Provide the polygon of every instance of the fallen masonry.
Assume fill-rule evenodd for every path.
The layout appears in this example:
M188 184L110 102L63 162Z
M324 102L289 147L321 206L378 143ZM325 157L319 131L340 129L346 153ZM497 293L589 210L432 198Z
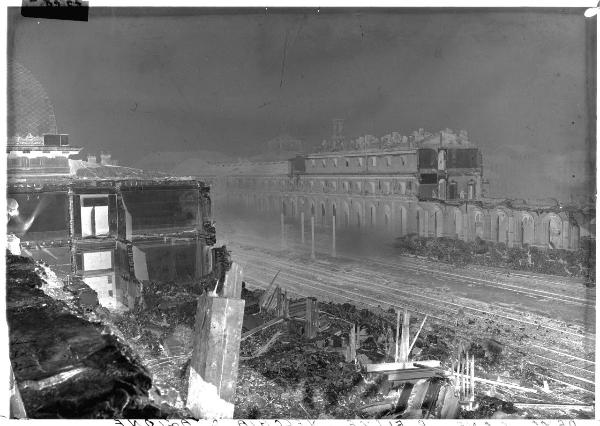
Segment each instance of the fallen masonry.
M22 403L20 412L12 412L13 416L36 418L141 418L191 417L188 412L165 406L160 406L150 401L148 392L151 388L151 376L138 357L116 336L106 331L103 324L87 319L84 309L50 297L41 288L45 285L43 271L31 259L7 254L7 317L9 329L9 351L14 377ZM19 401L13 399L11 406L19 407Z
M220 299L226 295L240 297L245 302L242 333L239 337L239 367L237 377L230 377L227 383L235 383L235 392L218 394L228 399L235 418L490 418L546 418L550 409L556 416L586 418L593 416L593 408L584 404L565 405L565 401L538 388L537 370L529 370L526 375L509 353L492 340L466 341L458 335L454 326L439 325L420 316L410 316L406 322L403 312L361 309L351 304L327 303L310 298L293 299L275 283L268 294L247 289L233 264L216 295L217 276L211 275L198 282L148 282L142 287L142 302L132 311L115 313L104 310L82 282L66 282L65 290L73 295L74 307L49 298L39 289L43 284L43 275L31 261L18 257L9 257L9 320L11 324L11 357L17 383L28 417L198 417L184 408L189 398L191 367L203 364L193 360L194 340L198 338L199 300ZM32 324L22 321L18 314L39 318L47 308L53 316L64 311L70 314L59 321L44 321L52 326L38 331ZM42 351L38 344L19 334L19 325L40 335L33 336L48 349ZM71 333L59 333L57 329L68 316ZM44 372L28 373L37 362L45 368ZM47 342L48 335L60 335L65 341ZM116 356L118 366L102 374ZM207 384L211 380L206 369L200 375ZM96 395L95 405L88 401ZM516 380L521 374L528 380Z

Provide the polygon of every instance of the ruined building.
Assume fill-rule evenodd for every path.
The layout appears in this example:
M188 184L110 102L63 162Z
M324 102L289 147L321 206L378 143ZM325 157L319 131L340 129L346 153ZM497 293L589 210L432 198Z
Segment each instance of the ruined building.
M213 255L210 248L215 242L215 232L211 218L211 203L208 186L199 181L158 177L117 167L102 169L103 163L111 163L106 153L101 154L101 163L86 169L87 162L69 158L82 150L69 144L68 135L58 133L53 109L42 86L26 68L12 62L9 66L8 184L7 197L17 202L18 212L8 221L8 232L19 237L23 253L45 261L62 277L76 275L97 292L102 305L132 307L143 281L196 280L207 275L212 269Z
M333 138L322 142L320 151L279 162L245 162L217 164L213 169L202 171L203 178L211 181L219 204L225 209L239 209L240 202L246 209L277 215L282 211L285 217L299 219L303 211L306 219L314 215L317 226L330 227L335 216L337 229L359 229L396 237L413 233L426 237L445 237L471 241L477 238L514 246L526 244L546 248L578 249L580 238L591 235L593 213L557 206L535 206L485 198L485 182L481 151L464 130L456 133L449 128L432 134L420 129L407 137L395 132L379 138L369 135L350 140L343 138L340 120L334 120Z

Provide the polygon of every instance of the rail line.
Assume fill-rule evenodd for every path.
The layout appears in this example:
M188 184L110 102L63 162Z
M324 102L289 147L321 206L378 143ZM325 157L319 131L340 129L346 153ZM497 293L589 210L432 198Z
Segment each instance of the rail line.
M590 307L595 307L595 296L580 283L570 283L563 281L556 281L550 276L542 278L536 275L530 276L521 272L507 271L511 280L527 280L527 285L519 285L505 282L506 276L498 271L493 270L489 273L504 279L503 282L468 275L453 273L458 277L471 281L476 280L482 285L488 285L494 287L501 287L534 297L556 298L567 303L580 303ZM416 259L412 257L389 253L397 259L395 263L387 262L371 257L358 257L345 253L342 257L363 261L372 261L392 267L404 266L418 268L421 272L451 274L447 269L451 266L445 267L432 261ZM292 235L291 239L289 234L285 244L291 247L304 251L308 250L308 244L300 244L296 235ZM329 253L331 241L324 241L323 237L316 237L314 246L322 253ZM488 273L484 268L471 265L464 270L474 273L483 274ZM245 239L268 242L269 239L246 234L238 234ZM550 287L555 290L571 294L561 294L550 291ZM571 296L574 291L581 294L581 296ZM536 288L532 288L533 280ZM276 240L272 238L271 243Z
M415 286L410 286L404 285L400 288L396 286L383 285L375 282L372 276L365 276L363 280L356 276L356 272L351 275L344 276L344 282L360 287L366 290L371 290L377 288L387 293L394 293L410 300L414 298L415 290L420 290L419 299L418 304L425 305L438 309L444 309L448 310L448 306L458 309L451 311L456 314L461 308L466 315L466 310L478 313L470 315L477 316L483 314L491 315L506 320L524 323L538 327L542 327L555 332L566 332L576 337L583 337L583 335L562 330L555 327L543 326L537 323L516 318L462 304L452 302L442 301L438 298L425 295L422 290ZM260 257L246 252L246 259L249 259L253 265L263 265L263 267L270 267L274 264L278 265L289 273L293 271L300 279L304 278L301 274L309 272L307 268L301 269L281 261L272 259L266 262ZM340 279L336 274L325 270L322 271L314 269L313 273L322 277L328 277L330 285L334 285L335 281ZM593 362L565 353L560 354L592 364ZM364 281L370 277L370 288L365 288ZM574 341L570 339L566 342L572 346ZM340 287L341 291L348 290L344 287ZM431 301L429 302L420 299L426 299Z
M432 275L444 275L452 278L457 282L467 283L471 285L478 285L482 287L488 286L494 288L499 288L533 297L569 303L582 308L595 309L595 301L590 301L589 299L550 292L546 289L533 289L526 287L505 283L497 282L481 278L445 271L439 268L424 267L406 259L402 259L402 264L400 267L398 264L371 258L361 258L350 255L344 255L343 258L364 262L369 262L406 272L407 269L416 272L426 273ZM299 244L293 243L294 249L303 251L306 251L306 247ZM251 237L245 240L264 241L256 237ZM595 336L589 334L588 338L595 341Z
M326 294L329 300L334 295L333 299L340 300L341 293L324 287L325 285L308 284L304 282L293 280L287 276L280 275L281 283L287 283L281 286L287 289L294 289L293 292L304 296L319 294ZM382 303L381 299L346 290L345 293L353 295L348 300L369 306L376 307L380 307ZM270 274L265 274L264 276L256 275L256 271L252 271L249 275L252 279L253 283L259 284L260 287L264 288L268 286L270 278ZM590 389L570 383L561 381L552 375L546 374L541 376L550 379L554 381L563 383L571 387L587 393L594 393ZM551 369L558 374L564 376L563 378L574 380L580 382L584 386L590 383L590 379L569 374L567 377L561 370ZM393 302L382 302L385 304L398 308L408 308L416 312L423 314L425 313L410 304L400 304ZM530 352L528 355L549 361L554 364L560 364L568 367L573 368L574 366L543 356ZM436 319L444 323L449 320L427 312L430 318ZM309 288L310 292L297 291L298 288ZM578 368L592 375L593 380L593 372Z

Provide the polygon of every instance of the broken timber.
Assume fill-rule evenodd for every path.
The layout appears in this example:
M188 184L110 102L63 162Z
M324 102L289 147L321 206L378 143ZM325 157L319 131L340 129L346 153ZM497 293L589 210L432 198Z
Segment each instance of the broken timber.
M226 278L224 287L221 294L217 295L205 293L199 298L195 321L192 356L190 367L188 390L186 406L197 418L233 418L235 393L238 371L239 353L245 301L241 298L241 270L232 265L232 277Z
M276 279L280 272L280 270L278 270L271 282L265 291L261 296L259 300L259 306L264 309L264 306L267 301L271 295L271 292L273 288Z
M278 324L284 321L284 318L280 317L279 317L262 324L250 330L243 334L242 333L241 339L242 341L251 336L265 329Z

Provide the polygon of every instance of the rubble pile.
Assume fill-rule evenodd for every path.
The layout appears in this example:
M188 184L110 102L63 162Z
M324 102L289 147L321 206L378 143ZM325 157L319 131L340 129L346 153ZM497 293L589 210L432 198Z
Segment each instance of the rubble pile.
M83 316L84 310L76 312L65 301L54 299L41 290L45 286L43 268L28 258L7 254L7 318L9 329L9 353L16 381L28 418L153 418L180 417L183 413L168 407L160 407L150 401L148 392L152 386L151 377L139 358L117 337L100 322L92 322Z
M572 251L560 249L543 250L533 246L515 247L509 247L503 243L493 243L477 238L473 243L444 237L440 238L423 238L413 233L396 239L394 245L400 253L426 257L431 260L447 262L457 266L463 266L471 264L486 266L507 268L555 275L584 278L589 286L595 284L595 245L588 239L582 239L581 247L576 251Z

